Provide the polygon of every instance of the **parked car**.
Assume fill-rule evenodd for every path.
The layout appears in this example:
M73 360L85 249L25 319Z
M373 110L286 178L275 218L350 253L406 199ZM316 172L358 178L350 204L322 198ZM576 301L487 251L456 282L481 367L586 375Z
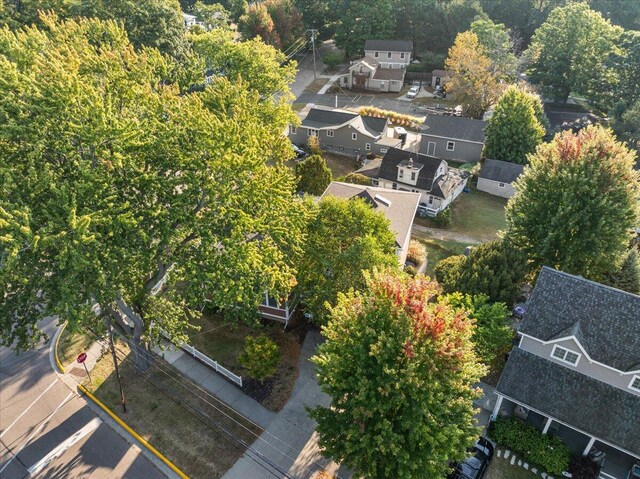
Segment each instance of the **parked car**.
M405 96L408 98L415 98L417 95L420 89L420 86L412 86Z
M306 152L294 144L292 144L292 147L294 152L296 156L295 157L296 160L302 160L307 156L307 152Z
M640 461L637 461L632 467L627 476L627 479L633 479L640 478Z
M474 454L470 457L459 463L454 463L452 466L453 471L449 474L448 479L481 479L485 473L493 456L494 448L491 442L487 438L480 437L476 444L468 451Z

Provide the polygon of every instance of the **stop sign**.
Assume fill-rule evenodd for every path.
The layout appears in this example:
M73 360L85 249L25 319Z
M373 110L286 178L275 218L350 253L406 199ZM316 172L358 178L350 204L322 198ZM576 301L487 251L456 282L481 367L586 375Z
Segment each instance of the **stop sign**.
M87 354L83 352L84 353L79 354L77 358L77 362L79 363L83 363L86 359L87 358Z

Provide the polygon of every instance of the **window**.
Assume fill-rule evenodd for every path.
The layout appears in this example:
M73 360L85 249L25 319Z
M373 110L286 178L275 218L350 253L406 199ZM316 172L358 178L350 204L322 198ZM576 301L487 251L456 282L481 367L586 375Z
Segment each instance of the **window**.
M397 190L397 183L393 182L395 183L392 183L392 189Z
M370 151L371 149L371 145L370 143L366 143L365 145L365 149L366 151Z
M355 140L353 141L357 140L357 133L352 133L352 140Z
M372 179L371 181L373 186L377 186L379 185L379 181L376 179Z
M290 133L292 134L296 134L297 132L297 127L295 126L290 126Z
M380 149L381 154L382 153L386 153L387 151L387 149Z
M577 365L579 359L581 355L577 353L556 345L552 352L552 357L564 362L568 363L572 365Z
M430 205L434 204L433 203L433 196L429 196L428 203Z
M334 137L334 130L327 130L326 133L327 137Z
M403 59L405 59L405 53L403 52L400 53L400 58Z
M416 193L420 193L420 190L416 189L411 189L412 192Z
M374 52L374 58L378 58L379 56L379 52L375 51L377 52Z
M446 146L446 150L449 151L454 151L455 146L455 142L451 141L448 141Z
M277 299L272 297L267 293L266 298L266 305L273 308L278 308L280 307L278 303Z
M402 179L404 174L404 170L403 169L399 169L398 178L401 179Z
M392 57L392 52L387 52L387 59L391 59Z
M498 185L498 187L503 188L505 187L505 183L501 182L499 182Z
M416 172L412 172L411 175L411 180L414 181L416 180Z
M630 388L638 392L640 392L640 376L635 375L629 385L629 389Z
M318 133L316 129L308 128L308 136L318 136Z

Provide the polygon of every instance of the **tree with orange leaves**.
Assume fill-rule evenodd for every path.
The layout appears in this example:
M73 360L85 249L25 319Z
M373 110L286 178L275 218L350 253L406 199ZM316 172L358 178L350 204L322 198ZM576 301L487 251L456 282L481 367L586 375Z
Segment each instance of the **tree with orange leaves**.
M400 479L444 477L449 469L449 461L462 459L479 432L475 425L473 400L478 394L472 386L485 372L477 359L471 339L475 326L465 310L454 308L444 296L439 295L438 285L425 277L398 276L387 272L375 272L367 277L367 290L340 295L327 326L322 329L327 341L319 347L313 361L317 367L318 380L324 392L331 396L331 407L317 407L309 412L316 421L323 453L351 468L357 476Z

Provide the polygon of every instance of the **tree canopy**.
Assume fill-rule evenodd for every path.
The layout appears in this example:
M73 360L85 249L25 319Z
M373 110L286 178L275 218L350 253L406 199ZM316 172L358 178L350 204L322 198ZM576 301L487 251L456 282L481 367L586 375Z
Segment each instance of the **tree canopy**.
M633 169L635 155L615 139L611 131L601 127L589 127L575 134L564 132L555 136L550 143L540 145L535 153L529 157L530 163L515 184L516 194L508 203L506 211L507 226L506 237L524 252L534 268L545 265L598 281L616 264L619 257L627 248L630 229L637 226L640 200L639 173Z
M323 331L327 341L320 345L312 361L316 364L319 385L331 398L330 407L317 407L309 413L318 423L319 443L324 453L351 468L357 476L402 479L444 477L449 469L449 461L463 459L466 450L477 437L472 401L478 394L473 387L485 371L478 363L471 340L474 328L464 309L452 307L445 297L437 297L437 284L421 276L411 279L390 274L375 273L367 277L367 286L364 291L341 294Z
M536 116L536 110L542 111L541 101L537 95L522 90L515 86L510 86L503 94L498 101L492 115L488 121L485 130L484 157L522 164L526 163L528 154L533 153L545 134L545 130Z
M331 171L327 166L325 159L321 155L313 154L308 157L305 161L297 163L295 169L298 180L298 190L312 195L319 196L323 193L332 181L332 175Z
M228 312L252 314L267 290L284 296L294 284L294 264L304 240L305 209L293 194L296 179L282 167L267 166L267 160L290 157L290 147L282 132L295 116L282 109L264 119L264 101L246 83L219 78L201 92L184 93L173 80L174 61L151 48L135 51L128 42L125 32L116 22L84 19L59 22L53 17L43 17L45 29L0 30L0 298L0 341L23 349L34 345L41 335L37 320L54 314L76 326L94 317L93 304L122 322L124 316L134 324L134 339L146 341L158 333L151 323L166 329L179 342L193 309L207 301Z
M514 53L515 48L509 30L502 24L497 24L489 19L482 18L474 21L471 25L470 30L477 35L479 43L485 56L491 61L491 70L498 78L512 81L517 77L518 61Z
M304 303L313 314L316 322L321 323L326 319L327 305L335 305L339 292L347 292L351 288L358 290L364 287L365 283L363 271L378 267L398 267L398 259L395 253L395 238L389 227L389 222L382 213L374 210L370 205L359 199L340 199L333 197L324 197L320 202L315 218L309 223L307 240L304 254L299 267L298 281L304 294Z
M336 31L335 36L336 46L344 50L347 57L364 53L364 46L367 39L387 39L393 37L393 2L389 0L372 0L365 2L358 0L340 0L335 7L340 16L336 20Z

